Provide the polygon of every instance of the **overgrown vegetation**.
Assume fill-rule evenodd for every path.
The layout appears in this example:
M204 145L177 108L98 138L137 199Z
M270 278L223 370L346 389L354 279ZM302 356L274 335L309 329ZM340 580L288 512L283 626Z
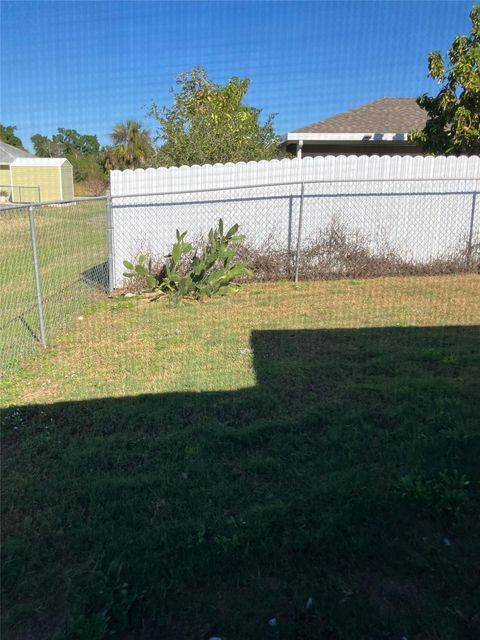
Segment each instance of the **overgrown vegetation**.
M225 294L238 290L238 279L253 275L245 263L236 258L240 243L246 238L238 233L238 225L234 225L224 234L223 219L220 219L217 228L210 229L207 243L198 255L198 250L194 250L193 245L185 240L187 232L176 231L176 241L160 270L153 268L154 262L150 259L146 261L144 255L140 255L135 265L129 261L124 261L124 266L130 270L123 274L128 278L142 278L151 292L159 292L151 299L153 300L165 294L174 302L187 298L197 299Z
M299 274L301 280L324 280L348 278L369 278L391 276L430 275L450 274L470 272L477 273L480 269L480 245L474 242L470 244L467 238L441 257L419 261L406 260L386 242L378 241L374 250L367 237L355 228L351 229L338 220L332 219L331 223L311 237L303 239L299 259ZM293 242L290 249L284 247L284 243L277 241L273 232L259 247L248 241L237 244L234 258L249 266L252 280L265 282L269 281L292 280L295 272L296 248ZM144 272L145 266L140 265L139 270L135 272L133 263L128 262L128 268L132 270L127 277L133 280L127 286L127 290L138 291L147 286L152 287L164 277L162 257L150 250L146 263L151 265ZM189 260L191 254L187 250L182 261L184 272L191 266ZM151 281L147 284L145 278L146 272L150 273ZM140 271L145 274L140 277Z
M479 481L479 276L456 276L245 285L237 295L178 307L150 304L140 298L117 298L101 302L48 350L1 384L2 422L3 636L9 640L50 640L56 631L62 640L169 640L219 637L227 639L337 640L421 638L427 640L478 639Z

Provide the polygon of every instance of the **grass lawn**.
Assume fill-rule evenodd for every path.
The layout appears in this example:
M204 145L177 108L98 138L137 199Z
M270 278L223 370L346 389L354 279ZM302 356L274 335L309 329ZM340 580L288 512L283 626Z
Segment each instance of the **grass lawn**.
M206 639L213 635L227 639L412 640L477 639L480 635L480 491L480 331L480 279L476 275L303 283L249 284L236 296L177 307L122 298L99 302L91 313L75 320L68 332L1 383L3 438L3 638L19 640L70 639Z
M79 201L79 202L60 207L50 206L34 207L37 244L47 337L50 338L63 328L66 319L94 296L96 291L91 285L92 281L101 281L104 276L102 264L106 261L107 249L104 200ZM0 349L2 364L9 368L35 349L39 336L39 324L36 300L32 251L28 213L28 207L0 211L0 234L1 240L0 263Z

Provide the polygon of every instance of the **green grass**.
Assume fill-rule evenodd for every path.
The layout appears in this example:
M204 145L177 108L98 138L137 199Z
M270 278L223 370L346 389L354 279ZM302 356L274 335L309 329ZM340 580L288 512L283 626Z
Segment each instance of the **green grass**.
M97 267L106 261L105 202L96 200L79 202L63 206L34 207L37 244L47 337L51 339L64 327L69 318L95 296L98 290L85 280L88 270ZM0 256L0 348L2 368L10 368L35 349L39 338L39 328L28 212L28 207L0 212L1 251ZM93 278L99 278L100 272L94 272Z
M125 298L101 302L48 350L28 362L1 386L4 431L3 498L4 638L62 638L92 640L100 638L201 639L216 635L226 639L429 639L477 638L479 634L478 592L480 443L479 280L475 275L318 283L249 285L236 296L177 307Z

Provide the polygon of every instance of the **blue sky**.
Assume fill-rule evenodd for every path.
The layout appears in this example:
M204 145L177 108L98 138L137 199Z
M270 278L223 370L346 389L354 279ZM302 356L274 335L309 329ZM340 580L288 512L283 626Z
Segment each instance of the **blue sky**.
M414 96L436 88L426 76L427 54L434 49L446 50L457 33L469 33L469 14L473 2L402 2L392 1L318 2L118 2L114 0L105 2L0 2L1 42L0 120L4 124L16 124L23 143L30 147L29 136L38 132L49 136L59 127L74 128L83 133L96 133L103 144L108 141L107 134L117 122L130 118L141 119L153 132L155 124L144 116L151 101L169 105L176 74L202 64L215 81L224 83L231 74L252 79L247 101L269 113L277 113L276 128L280 134L382 96Z

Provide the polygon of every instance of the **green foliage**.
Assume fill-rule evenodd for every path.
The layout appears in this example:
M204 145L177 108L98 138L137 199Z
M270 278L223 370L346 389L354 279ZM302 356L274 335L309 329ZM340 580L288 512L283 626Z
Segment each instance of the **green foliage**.
M458 35L454 40L445 61L439 51L431 52L428 61L428 75L443 85L437 96L422 95L417 100L417 104L428 113L428 118L424 130L413 130L409 136L410 140L420 143L427 153L440 154L476 154L480 152L480 5L475 5L470 14L472 28L470 36Z
M86 180L90 178L100 179L103 178L103 169L100 162L100 146L96 135L82 134L73 129L58 128L57 133L50 138L36 133L31 139L37 157L65 157L70 161L73 167L74 179L77 182Z
M74 601L72 605L74 609L81 609L82 613L70 619L62 630L54 636L54 640L103 640L108 637L114 637L126 628L131 608L142 594L133 593L129 585L124 579L122 573L122 565L114 559L104 571L97 568L80 579L76 589L70 596Z
M106 146L103 151L103 160L106 170L118 169L119 170L140 168L145 167L152 163L154 155L154 148L149 134L147 130L143 128L140 122L130 120L125 123L120 123L115 126L110 136L113 142L113 146Z
M426 510L437 514L444 513L450 513L455 514L468 498L467 488L470 483L467 479L465 475L460 475L456 470L452 472L442 471L436 477L429 479L425 479L420 476L410 475L406 475L400 480L399 487L402 495L410 499Z
M244 263L235 259L239 243L244 240L244 236L237 234L238 227L237 223L224 233L223 220L220 219L216 229L210 229L207 243L199 256L196 251L192 257L193 246L185 240L187 232L176 231L176 240L164 266L164 270L160 277L155 275L152 270L152 260L146 263L144 255L139 256L137 265L125 260L123 264L129 270L123 274L128 278L140 277L145 278L148 287L153 291L158 291L159 295L165 294L169 296L172 301L177 302L184 298L198 299L218 295L223 295L238 289L238 284L233 283L235 279L250 276L251 272Z
M66 157L75 157L98 156L100 150L100 146L96 135L82 134L72 129L59 128L57 133L52 138L52 142L62 145Z
M6 125L0 124L0 140L17 148L24 149L23 144L20 138L14 134L17 127L13 125Z
M190 71L179 75L176 81L180 88L174 97L174 106L160 108L154 102L148 113L160 124L156 139L162 142L157 159L159 166L172 166L245 161L277 158L281 153L273 126L274 115L269 116L263 125L260 122L261 110L247 105L243 102L250 84L250 80L233 77L224 86L216 84L210 80L202 67L196 67Z
M31 141L33 145L35 154L38 157L63 157L64 149L62 145L53 141L53 139L51 139L46 136L40 134L36 134L31 137Z
M146 264L144 255L139 255L137 264L134 264L127 260L123 261L123 265L131 271L123 273L124 277L130 278L137 277L144 278L148 287L153 290L156 289L159 284L157 278L153 275L152 266L152 262L151 258Z

